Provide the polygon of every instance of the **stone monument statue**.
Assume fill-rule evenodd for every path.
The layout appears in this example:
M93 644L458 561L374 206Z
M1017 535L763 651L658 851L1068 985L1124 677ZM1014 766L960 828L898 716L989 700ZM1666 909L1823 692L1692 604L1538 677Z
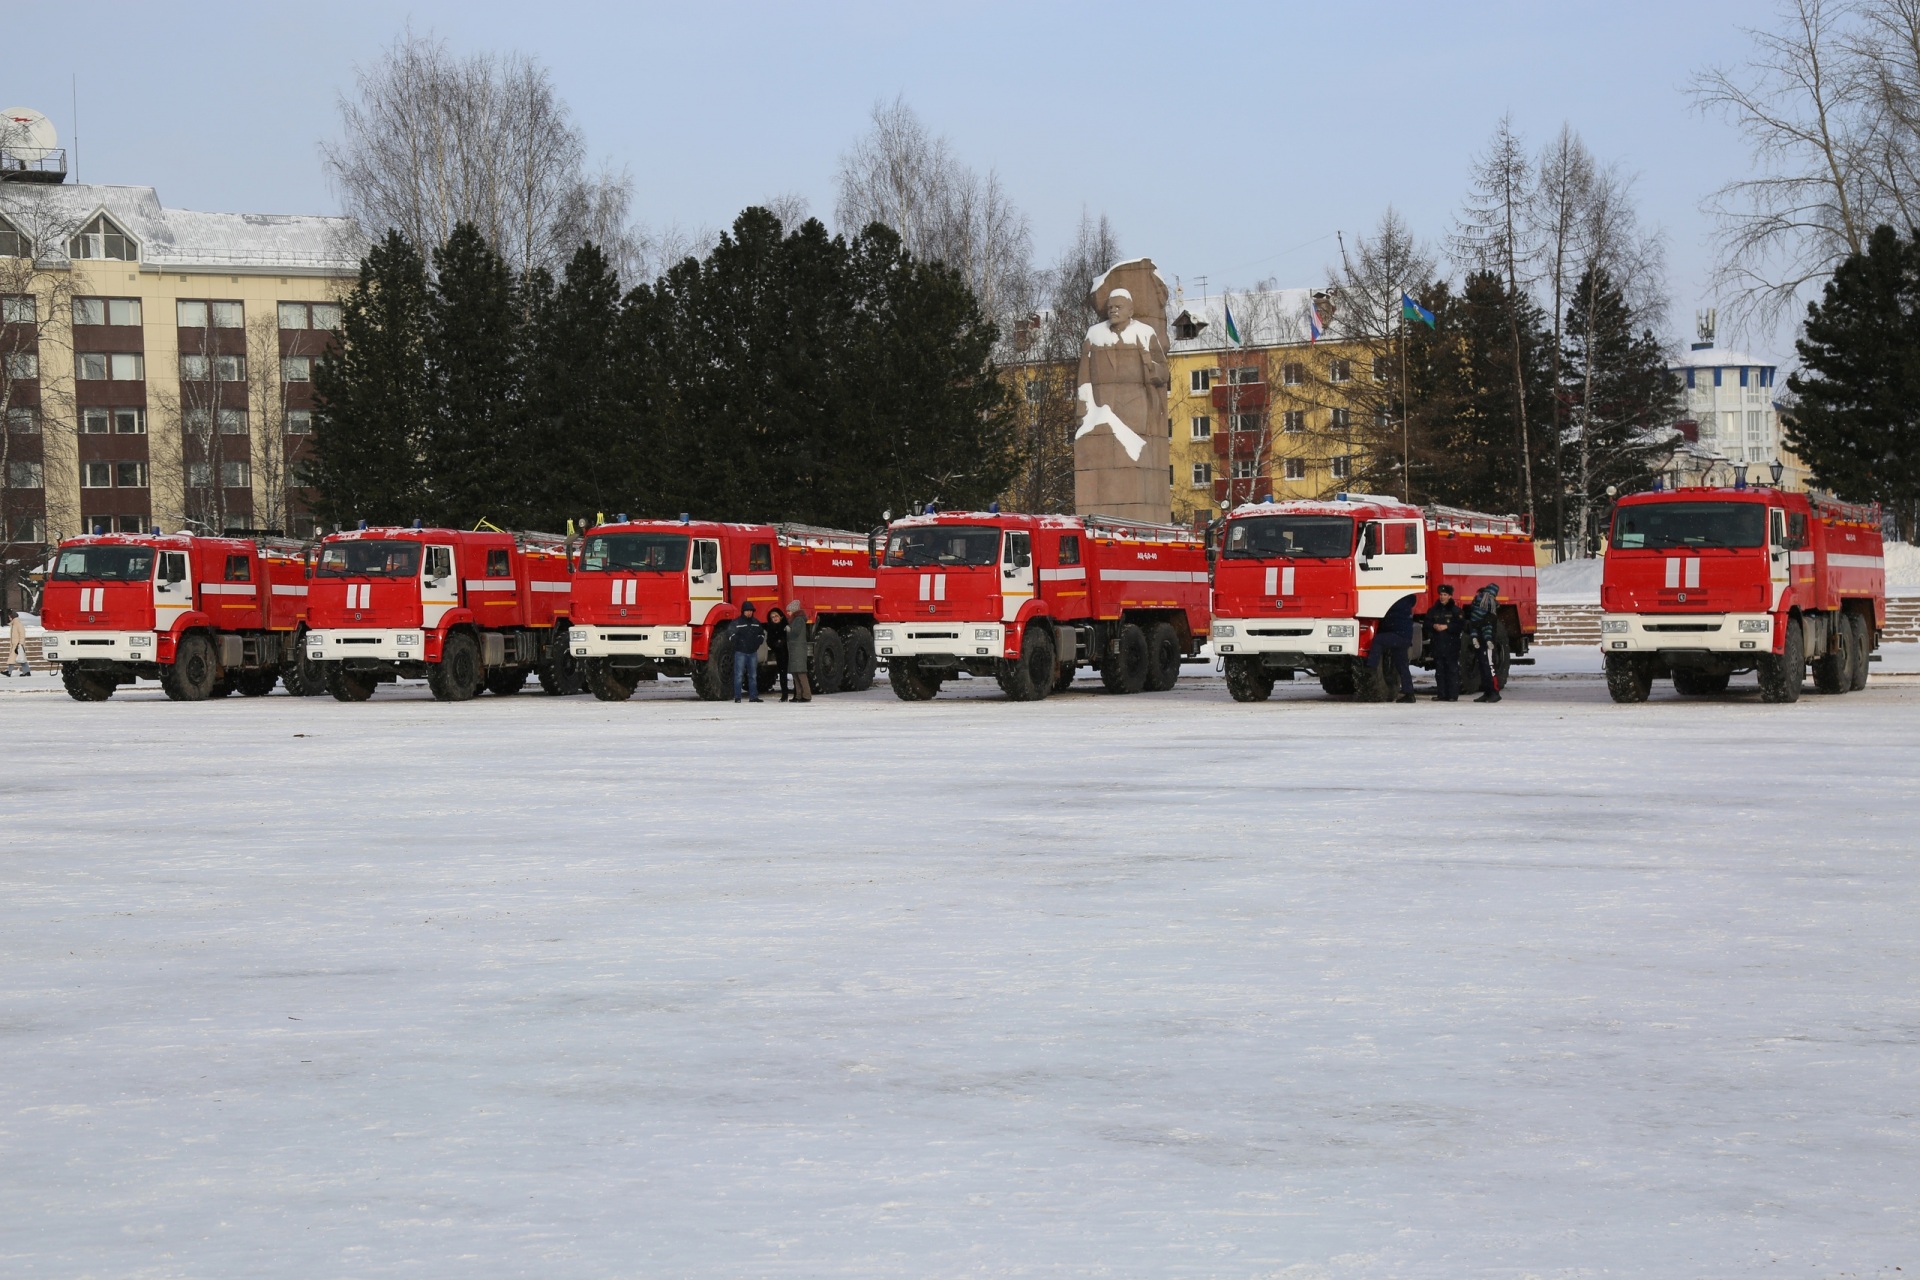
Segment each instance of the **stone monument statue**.
M1167 408L1170 376L1166 338L1167 289L1149 258L1117 263L1095 282L1089 301L1106 319L1088 329L1081 353L1077 391L1082 415L1075 439L1075 495L1077 512L1167 523L1171 518Z

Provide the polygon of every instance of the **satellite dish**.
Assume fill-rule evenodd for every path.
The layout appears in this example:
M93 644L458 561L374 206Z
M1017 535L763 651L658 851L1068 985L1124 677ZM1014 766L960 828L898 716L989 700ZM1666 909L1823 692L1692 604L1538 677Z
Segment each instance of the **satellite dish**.
M58 142L54 125L43 113L23 106L0 109L0 146L13 158L28 162L45 160L57 148Z

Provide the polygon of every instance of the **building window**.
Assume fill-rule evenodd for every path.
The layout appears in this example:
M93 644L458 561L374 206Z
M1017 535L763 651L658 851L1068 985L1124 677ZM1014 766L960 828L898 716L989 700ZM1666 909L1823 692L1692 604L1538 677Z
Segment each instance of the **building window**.
M1230 430L1236 432L1257 432L1264 429L1263 415L1258 413L1241 413L1230 415Z
M299 330L310 329L328 331L338 330L341 323L341 307L337 304L326 303L280 302L278 306L279 327L284 330Z
M1209 394L1216 371L1212 369L1198 369L1190 371L1190 394L1202 395Z
M1305 412L1301 410L1285 410L1282 415L1282 431L1291 434L1304 432Z
M16 406L7 410L7 425L10 432L16 434L39 434L41 429L38 411L34 408Z
M312 362L310 357L301 356L285 357L281 360L283 382L311 382Z
M1337 432L1344 432L1350 429L1351 423L1351 414L1348 408L1335 408L1330 411L1330 429Z
M12 352L6 354L4 364L7 377L12 380L38 379L38 363L37 354L30 352Z
M203 382L208 380L211 368L210 358L202 355L181 355L181 381Z
M208 327L208 305L203 301L195 301L181 300L176 303L177 317L177 327L184 328L203 329Z
M85 326L111 325L136 327L142 325L142 309L139 299L76 298L72 304L73 324Z
M188 464L188 482L191 487L200 488L208 488L211 483L211 469L209 464L202 462Z
M140 461L122 461L114 464L115 486L121 488L139 488L143 489L148 487L148 464Z
M1334 479L1345 479L1351 476L1351 458L1347 456L1338 456L1331 459L1331 473Z
M1203 440L1210 439L1211 433L1211 420L1209 415L1196 415L1190 418L1190 438L1194 440Z
M0 257L14 257L23 258L32 256L30 241L14 225L4 218L0 218Z
M15 543L34 544L43 544L45 540L44 520L39 517L15 517L12 526L11 538Z
M1391 419L1389 410L1384 406L1376 409L1374 415L1374 427L1383 430L1390 426Z
M113 464L105 462L89 462L81 465L81 484L83 488L110 488L112 484L112 476Z
M16 489L40 489L43 485L42 465L38 462L24 461L15 461L8 464L8 478L10 487Z
M1343 383L1349 381L1351 377L1350 361L1343 359L1337 359L1329 362L1328 369L1328 380L1332 383Z
M1751 410L1746 412L1746 438L1749 444L1764 441L1762 410Z
M1212 481L1212 464L1205 462L1192 464L1191 472L1191 486L1197 488L1201 488L1210 485Z
M1306 464L1304 458L1290 457L1284 460L1284 478L1291 481L1297 481L1304 480L1306 475Z
M103 353L78 353L75 358L77 379L89 381L106 379L108 371L108 357Z
M69 256L78 259L96 259L130 261L137 260L137 247L132 239L104 214L100 214L85 226L81 232L69 241Z
M1282 366L1282 383L1289 386L1302 384L1305 380L1305 371L1303 365L1296 363L1288 363Z
M1256 460L1246 459L1232 461L1232 478L1237 480L1258 479L1260 474L1259 465Z
M246 357L237 355L217 355L213 359L215 379L220 382L244 382L246 378Z
M115 381L144 381L144 356L139 354L116 353L109 356L109 377Z
M218 432L223 435L243 436L248 434L248 416L246 410L221 408L217 412Z
M1043 401L1045 389L1044 384L1040 379L1035 378L1027 381L1024 386L1024 394L1027 404L1038 404Z
M291 435L304 435L311 433L311 412L307 410L289 410L285 416L285 433Z
M1234 368L1230 371L1230 379L1232 384L1237 385L1257 384L1260 380L1258 367L1242 366Z
M143 408L117 408L112 411L114 434L131 435L143 435L147 432Z
M1385 357L1374 357L1371 364L1372 378L1375 383L1384 383L1390 380L1392 372L1391 361Z
M34 324L37 320L37 311L35 299L29 295L8 295L0 299L0 322L11 324Z
M221 480L224 488L249 488L251 483L249 463L244 461L224 461L220 464Z
M292 520L292 531L295 538L306 539L315 536L316 522L313 516L305 514L296 514Z
M108 434L111 430L111 415L109 410L89 408L81 411L81 432L88 434Z
M234 301L216 301L209 304L214 328L235 329L244 329L244 308L242 303Z

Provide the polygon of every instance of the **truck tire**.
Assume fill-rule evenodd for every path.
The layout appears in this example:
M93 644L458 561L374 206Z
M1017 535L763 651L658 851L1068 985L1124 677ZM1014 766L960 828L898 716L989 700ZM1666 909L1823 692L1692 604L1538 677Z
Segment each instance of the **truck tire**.
M1052 692L1056 694L1067 692L1072 688L1077 672L1077 666L1071 662L1059 664L1052 686Z
M1811 663L1815 690L1822 695L1837 695L1847 692L1851 685L1853 662L1853 632L1843 616L1834 618L1833 641L1828 652L1822 654Z
M722 701L730 696L732 646L730 625L724 624L712 636L708 660L694 664L691 671L693 687L698 697L705 701Z
M1325 662L1319 669L1318 678L1324 692L1333 696L1352 696L1355 692L1352 660L1340 660L1336 662Z
M496 696L511 696L521 693L529 673L525 667L500 668L487 674L484 681L484 686L487 691Z
M82 669L77 662L61 663L61 676L63 685L70 697L77 701L96 702L108 700L117 688L117 681L108 676Z
M1144 687L1147 691L1164 692L1173 689L1180 673L1181 653L1178 636L1172 624L1164 621L1154 625L1147 634L1148 648L1148 671Z
M1003 660L998 666L996 680L1003 692L1013 701L1042 701L1051 691L1057 664L1052 640L1045 627L1037 625L1028 628L1023 637L1020 655L1015 660Z
M175 663L161 668L161 685L168 699L178 701L199 701L211 697L220 682L220 676L211 645L205 636L195 633L183 638L177 647Z
M434 698L439 701L450 702L469 700L475 697L481 686L484 675L477 645L472 636L464 632L454 632L444 643L440 662L428 666L428 684Z
M1393 684L1385 659L1375 666L1356 658L1352 666L1355 697L1357 701L1371 703L1393 702L1399 691Z
M343 663L335 661L324 664L326 668L324 679L327 690L334 699L341 702L365 702L370 698L378 682L372 674L348 670Z
M1846 617L1847 624L1854 634L1854 668L1850 676L1849 690L1860 691L1866 688L1870 668L1871 630L1865 616L1859 613L1848 613Z
M1150 658L1146 635L1138 625L1129 623L1121 627L1118 636L1117 652L1110 652L1104 655L1100 670L1102 683L1109 692L1119 694L1132 694L1141 692L1146 686Z
M822 625L813 637L810 660L810 673L813 690L819 694L840 693L848 677L847 652L845 642L839 631Z
M282 682L291 696L316 696L327 692L324 672L307 654L306 635L303 631L297 636L295 652L282 665Z
M635 684L626 679L612 665L607 658L586 659L583 665L585 682L588 689L598 701L619 702L628 700L634 691Z
M1228 656L1225 660L1226 684L1231 697L1235 702L1263 702L1269 699L1275 680L1273 673L1265 668L1258 657L1246 656Z
M1642 703L1647 700L1651 687L1651 680L1646 664L1632 654L1608 654L1605 658L1605 670L1608 689L1611 699L1617 703Z
M940 677L926 672L914 658L895 658L888 663L889 682L897 698L904 701L924 701L933 699L939 692L942 682Z
M556 619L545 660L538 666L537 679L543 692L555 696L566 696L579 693L586 687L580 660L573 659L570 648L570 629L566 619Z
M876 667L876 652L871 628L861 625L856 625L845 632L847 655L847 673L845 690L857 692L869 690L874 682Z
M271 668L240 672L235 674L232 679L237 691L245 697L261 697L270 694L279 682L280 674L278 670Z
M1780 704L1796 702L1800 695L1806 668L1804 653L1804 636L1798 619L1790 618L1784 623L1786 630L1781 655L1767 654L1760 656L1758 668L1762 702Z
M1683 668L1675 668L1672 673L1672 681L1676 692L1688 696L1710 696L1723 694L1727 691L1730 681L1730 674Z

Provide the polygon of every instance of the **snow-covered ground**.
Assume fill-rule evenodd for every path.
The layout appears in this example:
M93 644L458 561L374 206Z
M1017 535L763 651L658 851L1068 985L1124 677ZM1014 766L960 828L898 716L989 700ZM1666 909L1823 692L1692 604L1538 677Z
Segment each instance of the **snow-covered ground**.
M1575 649L1521 672L1502 705L1355 706L1282 684L1272 704L1239 706L1197 671L1172 694L1006 703L983 682L929 704L898 705L884 689L796 706L703 705L669 681L623 705L533 696L440 706L415 686L354 706L281 697L170 705L153 690L84 705L49 690L0 697L0 1275L35 1276L1595 1276L1893 1275L1920 1267L1920 681L1879 678L1868 692L1774 708L1745 697L1617 707Z

